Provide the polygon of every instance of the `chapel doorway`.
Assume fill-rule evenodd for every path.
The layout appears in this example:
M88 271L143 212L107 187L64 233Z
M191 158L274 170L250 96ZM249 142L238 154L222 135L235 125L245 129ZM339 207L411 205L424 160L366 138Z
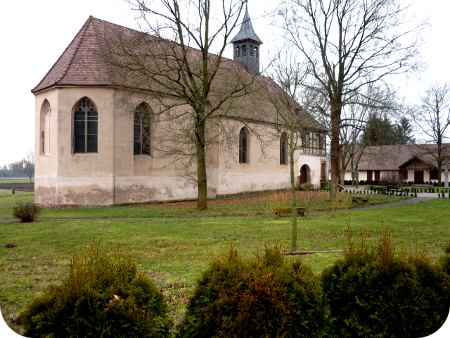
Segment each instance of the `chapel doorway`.
M305 164L305 165L302 166L300 170L300 184L310 183L310 170L309 166Z

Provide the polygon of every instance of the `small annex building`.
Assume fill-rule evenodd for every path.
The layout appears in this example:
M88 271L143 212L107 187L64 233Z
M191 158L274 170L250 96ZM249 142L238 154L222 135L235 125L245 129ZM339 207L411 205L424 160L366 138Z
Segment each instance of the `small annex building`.
M434 144L402 144L400 145L393 145L371 146L365 147L358 165L357 172L358 180L379 183L383 181L390 182L408 182L417 184L434 183L438 182L437 155L437 146ZM446 143L443 147L443 156L445 159L442 166L441 177L443 183L444 181L447 163L450 159L450 145ZM345 180L352 180L352 174L350 169L345 172Z
M114 68L105 56L105 50L120 39L131 41L135 38L153 38L147 34L89 16L85 23L56 62L32 92L35 96L36 159L35 174L35 202L42 205L108 205L175 200L196 199L196 185L191 176L192 163L188 161L176 161L179 154L166 152L168 141L163 138L176 133L183 123L165 118L161 97L176 101L176 95L150 90L134 78ZM253 91L227 107L245 118L224 117L220 124L230 126L226 139L219 136L207 151L208 197L246 192L289 188L289 173L286 136L277 120L276 112L258 91ZM296 171L300 182L317 185L326 178L327 164L325 141L326 129L311 117L307 116L309 122L303 133L303 148L296 153ZM255 34L247 11L240 30L232 41L234 48L234 60L224 59L223 65L244 75L259 74L259 50L262 40ZM217 77L217 90L226 84L228 71ZM273 81L261 75L257 77L279 89ZM123 85L124 76L132 80ZM179 112L186 107L180 101ZM198 51L192 50L194 60ZM158 118L148 119L149 114Z

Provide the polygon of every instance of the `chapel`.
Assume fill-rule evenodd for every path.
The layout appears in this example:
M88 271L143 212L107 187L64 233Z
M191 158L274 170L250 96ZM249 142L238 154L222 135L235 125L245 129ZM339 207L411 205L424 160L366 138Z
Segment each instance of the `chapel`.
M165 91L129 69L118 68L117 61L123 54L114 61L112 55L118 55L119 46L127 46L129 52L140 41L156 41L150 35L90 16L62 54L43 78L31 91L35 96L36 145L35 186L35 202L42 205L111 205L160 201L196 199L197 194L192 159L181 156L191 150L181 140L184 125L190 122L179 117L190 115L187 105L178 98L176 92ZM208 198L246 192L284 189L290 186L286 135L275 111L267 101L260 90L250 90L248 94L229 101L210 128L210 142L207 151ZM251 78L260 83L268 83L273 90L281 90L272 80L260 74L260 60L262 41L254 31L247 9L239 31L231 41L233 48L233 59L221 60L224 71L218 75L215 84L216 99L220 99L223 88L234 85L237 80ZM301 138L302 146L296 153L295 169L300 183L309 183L317 186L327 178L326 129L306 113L300 112L308 120ZM174 42L157 40L163 50ZM195 62L198 52L192 49L190 62ZM151 62L142 64L155 68L159 62ZM232 78L232 74L240 74Z

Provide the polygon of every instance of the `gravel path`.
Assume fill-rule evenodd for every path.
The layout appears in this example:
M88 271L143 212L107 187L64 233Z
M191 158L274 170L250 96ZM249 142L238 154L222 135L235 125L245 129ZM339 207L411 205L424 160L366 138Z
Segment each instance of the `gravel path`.
M418 193L418 197L392 202L390 202L382 204L365 206L364 207L348 209L351 210L372 209L380 209L389 207L402 205L413 204L438 198L437 194L422 194L427 196L419 196L420 194L419 195ZM436 195L434 196L428 196L430 195Z

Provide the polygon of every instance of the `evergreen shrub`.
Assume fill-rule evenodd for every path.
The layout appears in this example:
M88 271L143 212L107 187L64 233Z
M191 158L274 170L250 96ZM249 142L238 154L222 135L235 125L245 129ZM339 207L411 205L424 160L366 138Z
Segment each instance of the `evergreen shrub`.
M325 310L321 289L311 270L298 261L287 261L278 249L266 248L265 256L249 260L245 260L239 257L235 250L230 250L224 257L220 258L210 265L209 269L203 273L189 302L186 315L180 326L178 337L313 337L320 336L325 326Z
M137 272L135 264L128 258L118 252L108 253L98 243L88 249L86 253L73 256L69 266L69 275L61 284L52 286L40 296L33 300L21 315L21 321L25 327L25 336L38 337L169 337L170 321L166 314L166 305L162 295L150 279L146 276Z
M384 232L378 249L367 249L364 245L356 249L350 246L345 255L322 273L322 285L326 301L330 310L330 336L345 337L420 337L432 334L445 322L449 311L450 291L450 280L448 275L443 272L441 267L422 255L413 256L395 256L389 234Z

